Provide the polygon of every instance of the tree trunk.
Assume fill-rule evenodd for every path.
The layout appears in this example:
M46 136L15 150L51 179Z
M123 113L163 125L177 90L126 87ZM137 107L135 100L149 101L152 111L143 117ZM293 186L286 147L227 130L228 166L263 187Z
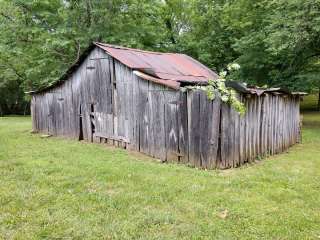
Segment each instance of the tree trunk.
M27 108L29 104L27 103L26 103L24 108L24 112L23 115L26 116L27 110Z
M318 97L318 101L317 110L320 111L320 86L319 88Z
M87 28L90 28L91 26L92 21L91 10L91 4L90 0L87 0L86 3L87 18L86 21Z
M173 25L170 18L167 18L165 21L166 26L169 31L170 36L169 37L172 44L176 44L176 41L174 36L174 32Z

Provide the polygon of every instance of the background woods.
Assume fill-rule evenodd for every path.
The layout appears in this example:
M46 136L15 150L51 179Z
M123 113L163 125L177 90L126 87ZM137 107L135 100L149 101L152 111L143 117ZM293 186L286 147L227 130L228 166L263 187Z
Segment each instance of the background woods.
M24 113L29 107L24 91L34 90L52 84L77 59L90 42L97 40L114 44L150 50L182 52L190 55L217 71L224 69L229 62L238 62L242 67L232 78L258 85L278 86L307 91L320 91L320 0L219 0L215 1L207 0L45 0L0 0L0 114Z

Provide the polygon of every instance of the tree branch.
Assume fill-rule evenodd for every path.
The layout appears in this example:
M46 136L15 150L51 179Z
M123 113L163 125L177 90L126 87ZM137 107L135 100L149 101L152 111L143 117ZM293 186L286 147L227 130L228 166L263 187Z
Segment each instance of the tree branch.
M16 69L10 64L5 65L1 64L0 63L0 67L8 69L6 68L8 68L13 71L16 76L21 80L24 81L26 79L23 75L19 73L17 69Z
M14 22L14 20L11 16L4 14L6 13L0 12L0 15L9 20L12 22Z
M31 8L25 4L24 4L21 2L16 2L17 7L18 7L22 8L24 13L29 12L32 16L33 17L40 21L45 28L49 31L52 31L53 28L47 23L47 21L37 14L33 12Z
M77 55L77 56L73 64L75 64L80 58L81 50L81 46L79 41L75 40L74 40L76 45Z

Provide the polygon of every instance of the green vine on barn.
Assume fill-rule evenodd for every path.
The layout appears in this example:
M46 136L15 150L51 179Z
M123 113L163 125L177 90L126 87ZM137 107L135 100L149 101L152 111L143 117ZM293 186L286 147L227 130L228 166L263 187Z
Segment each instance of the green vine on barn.
M242 116L246 113L246 109L244 105L237 97L236 91L230 88L226 87L225 83L227 74L227 71L224 71L219 74L219 78L215 80L210 80L209 79L208 84L205 88L206 93L209 100L214 100L216 96L216 92L218 92L222 101L231 105L235 111L236 111ZM231 71L238 70L240 69L240 65L235 63L233 63L228 65L228 70Z

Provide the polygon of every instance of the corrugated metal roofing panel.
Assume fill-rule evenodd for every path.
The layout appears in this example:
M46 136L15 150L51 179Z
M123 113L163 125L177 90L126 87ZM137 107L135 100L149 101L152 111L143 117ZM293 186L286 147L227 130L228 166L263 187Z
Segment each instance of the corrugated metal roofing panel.
M83 53L75 64L74 63L59 80L53 84L37 91L31 91L27 93L33 94L40 93L55 87L64 82L78 67L84 60L96 45L97 46L105 51L114 58L130 68L133 69L135 74L144 79L162 84L175 89L179 89L181 82L193 84L206 84L209 79L217 79L218 75L204 65L190 57L184 54L164 53L154 52L128 48L112 45L100 43L93 43ZM286 90L278 88L261 89L256 87L248 87L240 83L227 80L226 85L233 88L239 92L260 95L266 92L275 93L299 95L303 95L306 93L296 92L292 93Z
M162 80L167 80L179 82L184 82L197 84L206 83L210 79L217 79L218 75L199 62L184 54L168 53L163 53L139 50L100 43L94 43L99 47L104 50L110 55L125 65L132 69L137 70L152 77L161 79ZM162 81L164 85L167 82Z
M179 90L180 86L180 84L178 82L170 80L164 80L157 78L151 76L139 71L135 70L134 69L133 73L138 76L146 80L147 80L161 84L165 85L174 89Z
M243 93L251 94L260 96L261 95L265 93L279 94L296 95L306 95L306 93L302 92L291 92L290 90L282 88L260 88L256 86L251 86L244 83L239 82L235 81L226 81L226 86L230 88L232 88L237 91Z

